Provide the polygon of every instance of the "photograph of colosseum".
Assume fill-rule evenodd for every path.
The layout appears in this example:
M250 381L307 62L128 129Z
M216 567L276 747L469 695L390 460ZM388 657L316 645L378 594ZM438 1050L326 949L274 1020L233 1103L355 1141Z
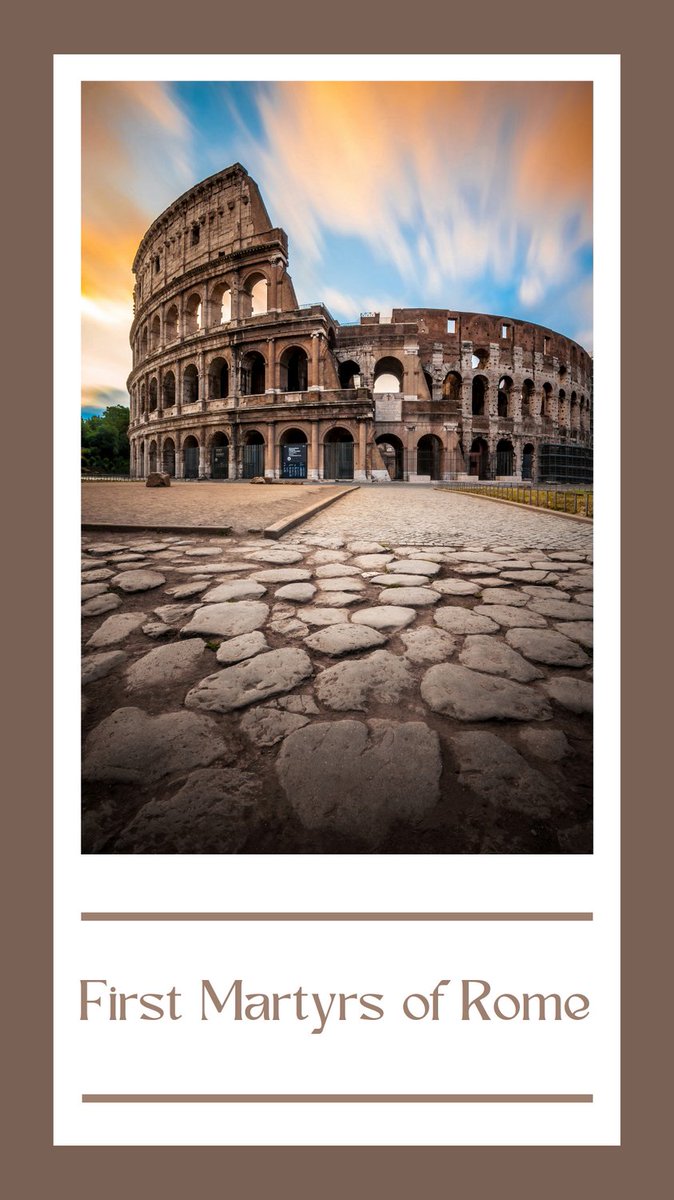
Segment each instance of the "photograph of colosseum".
M437 283L423 304L424 268L418 263L415 301L337 319L327 298L306 302L291 277L293 246L276 220L275 196L237 160L195 181L155 214L123 264L134 293L127 321L128 397L105 411L126 426L128 464L109 471L95 440L104 417L91 410L83 422L83 849L84 853L359 854L382 853L592 853L592 355L570 334L533 319L537 288L520 286L524 314L495 304L485 311L437 302ZM516 103L533 106L545 87L552 88L549 120L560 128L569 105L569 136L591 145L591 86L539 85ZM89 84L84 93L86 167L87 108L118 102ZM563 210L556 231L560 242L573 217ZM581 201L591 206L591 172Z

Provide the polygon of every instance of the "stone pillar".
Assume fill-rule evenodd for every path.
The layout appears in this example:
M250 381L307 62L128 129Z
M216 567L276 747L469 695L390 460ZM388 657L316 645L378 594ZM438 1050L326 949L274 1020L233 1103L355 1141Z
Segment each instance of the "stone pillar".
M268 350L267 379L267 392L276 392L279 386L278 381L278 365L276 355L275 339L271 337L267 339Z
M202 410L205 411L206 406L207 394L205 363L205 355L203 351L199 351L197 358L198 382L198 399L201 403Z
M210 458L207 447L207 430L203 427L200 431L199 442L199 478L209 478L211 473L210 470Z
M276 438L274 422L267 422L267 430L265 460L265 478L279 478L279 467L277 461L277 449L275 444Z
M178 361L175 366L175 379L176 383L175 404L175 414L178 418L181 415L182 407L183 371L182 362Z
M317 419L311 422L311 430L308 467L307 474L308 479L317 480L320 478L320 464L319 423Z
M231 294L231 306L230 321L239 321L239 279L238 274L232 275L230 288Z
M164 408L163 385L163 369L160 365L157 369L157 410L159 419L163 418Z
M461 470L461 464L459 461L459 442L457 430L450 428L445 431L445 469L442 477L446 480L454 478Z
M360 420L358 423L358 447L357 460L354 471L354 480L359 481L367 481L366 461L367 439L367 420Z
M312 346L311 371L311 381L309 385L309 390L322 390L322 385L320 379L320 353L322 334L320 331L316 331L311 334Z
M228 449L228 478L233 479L237 479L237 468L236 453L234 445L232 441L230 441Z
M176 435L175 466L175 478L178 479L183 478L183 451L179 441L179 435Z
M270 281L268 291L268 311L278 311L278 260L272 260L271 266Z

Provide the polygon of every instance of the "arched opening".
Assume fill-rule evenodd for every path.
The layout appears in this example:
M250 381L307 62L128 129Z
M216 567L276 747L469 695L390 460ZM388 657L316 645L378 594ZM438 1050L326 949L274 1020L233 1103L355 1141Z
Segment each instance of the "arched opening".
M202 326L202 307L201 298L198 293L193 293L188 299L185 310L185 332L188 336L198 333Z
M169 342L176 340L178 336L178 308L174 303L167 311L165 321L165 331L166 341Z
M489 352L488 348L482 347L474 347L471 362L472 369L481 371L487 368L489 360Z
M522 455L522 480L533 480L535 448L533 444L528 443L524 445Z
M232 294L229 286L225 281L215 285L211 295L211 323L215 325L227 323L232 319Z
M143 442L141 441L139 445L139 475L144 478L145 475L145 447Z
M432 399L433 397L433 380L432 376L429 371L424 369L423 373L427 385L429 398Z
M477 375L472 379L472 397L471 410L473 416L485 416L486 396L488 385L488 381L485 376Z
M265 392L266 382L265 362L263 356L259 352L251 351L242 360L241 378L242 390L242 395L260 395Z
M193 364L189 364L184 370L183 379L183 402L186 404L196 403L199 398L199 375L197 367Z
M498 417L507 418L511 415L510 402L510 396L513 384L513 380L507 376L503 376L499 382L497 402L497 413Z
M146 390L145 383L141 383L140 388L140 411L142 414L146 412Z
M551 418L551 400L552 386L547 381L543 386L542 392L540 413L542 418L547 419Z
M378 393L399 393L402 389L404 372L403 367L399 360L391 356L386 356L376 363L373 377L374 381L373 392Z
M221 431L217 431L213 436L211 440L211 477L214 479L226 479L229 475L229 438Z
M221 357L216 357L211 363L209 367L209 395L210 399L223 399L228 397L229 393L229 368L225 359Z
M150 335L150 342L152 351L155 351L159 349L161 341L161 329L160 318L158 314L155 314L152 320Z
M246 433L243 448L243 478L254 478L264 475L265 465L265 447L263 435L258 430L251 430Z
M176 401L176 382L174 372L170 370L164 375L162 384L163 404L163 408L169 408L174 406Z
M280 383L281 390L285 392L301 392L307 390L308 382L308 357L305 351L299 347L290 347L283 351L279 361Z
M147 325L142 329L141 340L141 357L144 358L148 355L148 332Z
M338 427L332 429L326 434L324 442L324 478L337 480L348 479L353 479L354 469L354 444L352 435L344 428Z
M497 443L496 452L496 476L512 476L514 473L514 449L512 443L508 440L503 439Z
M158 385L157 378L153 377L150 381L149 388L149 411L153 412L157 410L158 402Z
M157 444L154 440L150 442L148 456L148 464L149 472L153 473L157 471Z
M185 440L183 444L183 450L184 478L189 479L197 479L199 476L199 446L196 437L189 435Z
M469 474L480 479L487 479L489 476L489 451L487 443L484 438L477 438L473 440L469 454Z
M240 294L241 317L243 318L265 314L268 310L268 286L266 277L258 271L247 278Z
M392 480L404 480L404 447L400 438L391 434L384 434L376 437L375 441L378 447L385 466Z
M281 455L281 478L307 478L307 436L301 429L292 428L283 432L280 439Z
M165 439L163 446L162 457L162 471L172 477L175 477L175 443L171 437Z
M428 434L420 438L417 444L417 474L428 476L433 480L442 479L444 450L441 440L436 435Z
M522 386L522 416L526 418L532 418L534 415L534 398L535 388L532 379L526 379Z
M558 399L558 426L564 429L568 426L568 413L566 393L564 389L560 389Z
M461 397L462 377L457 371L449 371L445 377L443 383L442 394L444 399L456 404L460 403Z
M359 364L352 360L348 360L340 363L338 368L340 387L346 389L356 388L361 386L361 372Z

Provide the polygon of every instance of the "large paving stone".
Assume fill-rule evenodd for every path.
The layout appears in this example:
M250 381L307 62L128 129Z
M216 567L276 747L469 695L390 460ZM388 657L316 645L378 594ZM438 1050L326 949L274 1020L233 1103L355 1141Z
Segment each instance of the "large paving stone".
M481 590L479 586L471 581L467 580L447 579L436 580L432 582L431 586L441 594L457 596L464 596L479 595Z
M395 590L395 599L400 606L417 608L422 607L428 607L437 603L440 599L440 594L429 587L402 587ZM386 604L390 598L389 589L383 589L379 597L379 603Z
M155 640L172 635L175 631L172 627L159 620L151 620L142 626L142 632L147 636Z
M526 751L536 757L549 762L556 762L570 754L571 748L565 734L562 730L534 728L524 728L519 731L519 739Z
M100 583L112 577L116 572L107 568L101 568L97 569L93 569L87 569L82 572L82 584Z
M86 553L97 557L102 556L108 556L116 553L125 551L127 547L121 544L113 543L96 543L86 547Z
M539 630L518 628L507 630L506 640L513 648L521 652L527 658L550 665L561 666L581 667L589 664L590 658L577 643L555 630L549 629Z
M158 607L153 610L154 614L163 622L169 625L182 625L200 605L195 603L190 604L177 604L163 605Z
M297 618L308 625L320 627L342 623L349 618L340 608L320 607L304 607L297 610Z
M143 624L147 619L147 613L130 613L116 614L107 618L89 639L86 645L91 648L100 648L112 645L123 640Z
M355 592L364 591L365 585L360 577L344 576L334 578L324 578L319 580L319 586L322 592Z
M81 613L82 617L91 617L115 610L121 606L122 601L116 594L108 593L91 598L84 603L81 608Z
M331 564L334 566L340 563L344 563L348 559L349 555L347 551L335 549L319 549L314 552L312 558L313 562L317 564Z
M206 592L203 598L204 603L221 602L228 602L234 600L258 598L267 592L263 584L249 580L233 580L229 582L220 584Z
M418 616L413 608L383 603L376 607L372 607L359 610L352 615L352 622L357 625L369 626L374 629L390 630L403 628L411 623Z
M500 568L482 563L468 563L466 564L453 566L453 570L463 575L487 577L491 575L500 576Z
M498 631L498 625L487 616L476 614L472 611L457 605L447 605L434 611L434 619L438 626L448 632L457 635L469 634L492 633Z
M183 550L185 557L189 558L193 557L197 558L202 557L214 557L220 555L222 551L220 547L199 547L195 548Z
M258 706L247 710L241 721L241 730L253 744L263 747L268 747L274 745L293 732L307 725L310 717L302 714L285 711L275 707L267 706Z
M270 648L264 634L260 631L255 631L248 634L238 636L222 643L216 653L217 661L225 665L230 665L250 658Z
M333 562L317 566L315 570L315 577L321 579L326 579L350 576L362 576L362 570L355 566L339 562Z
M81 600L86 601L104 594L109 591L108 582L96 582L86 583L81 586Z
M286 636L297 637L306 635L309 631L309 627L305 623L294 617L285 617L276 619L270 621L268 626L269 632L282 636Z
M543 677L543 673L514 650L493 636L473 635L466 638L458 660L465 666L475 670L497 675L502 675L509 679L524 683Z
M593 686L590 682L565 676L555 676L551 679L540 685L544 692L559 705L577 714L591 713L593 708Z
M310 580L312 575L311 571L305 568L271 568L263 570L256 571L251 574L250 578L260 583L282 583L305 582Z
M501 626L507 628L517 627L538 628L544 629L547 623L541 615L521 607L501 604L485 604L474 607L473 612L479 615L486 616L495 621Z
M166 582L165 576L158 571L150 570L132 570L120 573L111 580L112 585L127 593L134 593L153 589L160 586Z
M346 623L331 625L317 631L304 639L305 645L311 650L333 656L337 656L348 653L355 653L365 649L371 649L385 644L387 638L376 630L363 624L355 624Z
M362 541L352 541L347 544L348 549L351 554L360 555L378 554L386 551L386 547L375 541Z
M307 603L312 599L316 591L315 585L309 583L293 583L284 585L276 591L276 599L288 600L297 603Z
M393 559L393 553L375 553L360 555L353 559L353 565L368 570L381 570L389 564Z
M385 650L376 650L368 657L338 664L323 671L316 677L315 690L318 699L327 707L336 711L367 711L373 703L397 704L404 692L414 687L414 679L401 659Z
M201 594L209 584L206 580L199 580L193 582L165 589L168 594L172 595L175 600L186 599Z
M408 661L417 664L445 662L452 655L456 645L454 637L445 631L429 626L424 627L401 634L402 640L406 648L405 656Z
M387 569L387 573L401 574L413 574L420 575L431 578L438 574L440 570L440 564L428 560L420 559L407 559L403 560L397 560L388 564Z
M174 772L182 774L196 767L209 765L219 758L232 756L219 724L208 717L182 711L153 716L136 707L125 707L116 710L91 731L85 743L83 777L87 780L115 780L124 782L151 783Z
M198 683L186 696L185 703L188 708L220 712L228 712L291 690L314 672L311 661L305 651L295 647L290 647L263 653L247 661L210 675Z
M516 583L527 584L541 583L549 577L550 573L545 570L536 570L532 569L517 570L512 568L502 572L502 578L511 580ZM557 579L558 575L551 578Z
M284 547L277 546L266 549L252 551L246 554L246 557L252 560L270 564L285 565L296 563L302 560L303 556L300 551Z
M359 592L351 591L331 591L317 594L314 600L314 605L342 608L357 603L361 603L363 598Z
M523 813L532 817L549 818L553 810L561 806L562 798L556 785L535 769L512 747L497 735L484 731L459 733L451 738L452 749L459 765L459 782L496 807Z
M568 599L564 600L558 599L544 599L531 599L530 609L545 616L564 621L592 621L593 614L592 609L581 604L573 602Z
M285 738L276 761L276 769L280 783L291 805L305 828L331 830L356 837L372 847L380 841L394 821L416 821L437 802L442 765L438 735L421 722L409 722L340 720L333 722L315 722Z
M429 668L421 681L421 695L426 704L434 711L446 714L462 721L503 720L538 720L549 719L552 715L549 705L535 690L519 683L490 674L475 671L464 666L446 663Z
M82 687L105 676L126 659L124 651L106 651L85 656L82 660L81 677Z
M114 850L119 853L154 854L204 854L208 853L233 854L241 851L257 821L257 811L263 783L254 775L234 767L201 768L192 773L183 786L173 797L157 799L143 806L117 840Z
M392 574L382 574L374 576L370 579L370 583L378 586L391 588L412 587L424 587L428 582L428 578L422 575Z
M555 624L554 628L563 635L572 639L587 649L592 648L593 644L593 623L590 621L563 621Z
M155 687L167 687L193 676L195 668L204 655L206 648L202 638L194 638L155 648L129 666L126 672L126 682L127 692L140 691Z
M481 605L505 605L511 607L523 607L530 603L531 598L526 592L518 590L514 588L505 588L496 587L486 589L481 601Z
M195 635L219 637L232 637L251 632L264 624L269 614L269 606L259 600L209 604L198 609L187 624L181 628L181 636L191 636Z

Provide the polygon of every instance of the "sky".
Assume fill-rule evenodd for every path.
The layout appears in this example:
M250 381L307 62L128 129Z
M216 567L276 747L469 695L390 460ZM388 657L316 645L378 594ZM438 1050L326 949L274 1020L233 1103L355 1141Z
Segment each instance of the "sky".
M132 261L145 230L172 201L199 181L239 161L258 184L273 224L285 228L289 238L289 268L300 304L323 301L338 321L357 321L361 312L380 311L383 320L392 307L424 307L483 312L534 321L572 338L592 351L592 87L591 83L299 82L95 82L82 85L82 412L86 416L102 412L108 404L129 404L125 381L131 369Z

